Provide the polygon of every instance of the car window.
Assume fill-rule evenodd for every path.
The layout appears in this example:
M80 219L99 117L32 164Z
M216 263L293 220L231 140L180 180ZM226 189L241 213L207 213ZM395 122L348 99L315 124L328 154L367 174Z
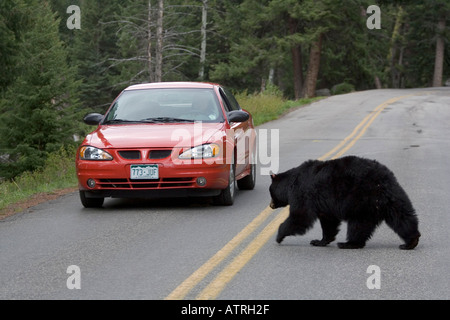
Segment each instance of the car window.
M229 89L225 88L222 87L220 91L223 99L225 101L226 107L228 110L227 111L237 110L241 110L241 108L239 104Z
M145 89L124 91L116 100L105 117L104 123L120 122L145 121L162 121L170 119L172 122L181 121L193 121L222 122L224 121L219 102L213 89L182 88L178 89L174 88L169 89Z

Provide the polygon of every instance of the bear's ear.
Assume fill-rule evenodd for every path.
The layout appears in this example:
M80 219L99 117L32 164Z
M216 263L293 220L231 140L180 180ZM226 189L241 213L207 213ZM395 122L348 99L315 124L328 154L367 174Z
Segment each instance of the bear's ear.
M271 171L270 170L270 175L272 180L277 176Z

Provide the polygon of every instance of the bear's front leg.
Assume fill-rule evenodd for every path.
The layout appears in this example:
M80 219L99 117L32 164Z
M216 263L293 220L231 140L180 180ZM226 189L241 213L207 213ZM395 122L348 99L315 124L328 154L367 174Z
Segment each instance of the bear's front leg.
M284 221L284 222L280 224L278 231L278 233L276 239L277 243L281 243L286 236L290 235L289 231L288 233L289 225L289 218Z
M286 236L297 235L303 235L313 225L314 221L317 216L309 214L310 212L302 208L295 209L295 205L291 205L290 210L290 214L288 218L280 225L276 241L280 244Z
M289 236L299 234L304 234L305 230L302 226L297 224L295 220L290 217L289 217L281 224L280 224L276 240L278 242L276 243L281 243L286 236Z

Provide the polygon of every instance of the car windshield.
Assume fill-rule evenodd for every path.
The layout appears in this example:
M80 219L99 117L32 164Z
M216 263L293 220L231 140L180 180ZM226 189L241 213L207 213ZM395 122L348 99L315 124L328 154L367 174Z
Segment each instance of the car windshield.
M206 122L223 122L224 118L218 101L213 89L199 89L195 88L185 89L145 89L125 91L119 96L105 117L103 124L138 123L185 122L203 121Z

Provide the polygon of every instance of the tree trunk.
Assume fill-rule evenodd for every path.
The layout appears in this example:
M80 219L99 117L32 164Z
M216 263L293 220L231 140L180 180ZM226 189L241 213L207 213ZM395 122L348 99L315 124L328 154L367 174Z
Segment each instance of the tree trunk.
M202 80L204 79L204 72L206 57L206 41L207 19L207 10L208 0L202 0L202 15L201 36L201 43L200 62L199 79Z
M321 47L323 34L320 34L317 41L313 43L311 47L308 67L304 92L303 97L308 98L315 97L316 83L317 81L320 64Z
M301 49L300 45L296 45L291 48L291 52L293 64L294 82L294 90L295 100L298 100L301 96L303 81L302 62ZM298 21L290 17L289 20L289 32L291 35L295 33L297 28Z
M400 49L399 57L398 62L398 81L397 83L399 88L404 88L404 78L402 70L403 62L403 57L405 48L403 45Z
M399 44L399 40L401 37L401 28L403 21L404 12L402 7L400 7L397 13L396 20L393 31L391 39L391 46L389 54L390 65L391 85L394 88L399 88L400 84L400 72L398 66L396 63L396 58L399 46L402 46L402 44Z
M275 70L272 66L272 68L270 68L269 72L268 81L268 85L273 85L274 83L274 78Z
M445 28L445 16L441 16L438 23L437 28L437 32L438 32L437 36L436 45L435 62L433 80L433 87L438 87L442 86L443 67L444 57L445 43L443 35Z
M380 80L378 76L375 76L374 79L375 85L377 90L378 89L382 89L382 85Z
M163 21L164 1L162 0L158 0L158 11L157 18L156 41L156 52L155 57L156 61L155 68L155 81L157 82L161 82L162 80L162 73L163 55L162 50L163 52Z
M152 50L151 41L152 33L151 29L152 19L151 4L151 0L149 0L148 3L148 8L147 29L147 42L148 40L147 47L147 58L148 68L149 78L149 82L154 82L154 77L153 66L152 55L151 48Z

